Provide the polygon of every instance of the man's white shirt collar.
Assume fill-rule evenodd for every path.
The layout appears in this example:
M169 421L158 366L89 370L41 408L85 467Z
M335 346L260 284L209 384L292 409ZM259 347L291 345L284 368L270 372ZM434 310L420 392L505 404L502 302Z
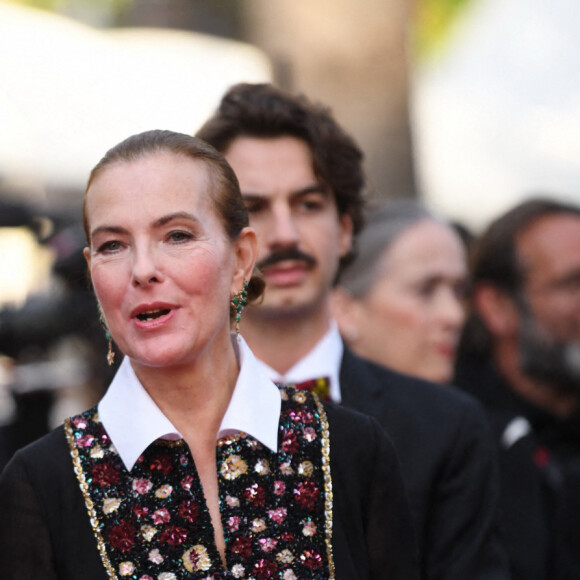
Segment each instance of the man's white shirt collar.
M330 382L330 396L332 401L341 403L340 385L339 376L344 347L336 322L333 320L327 332L309 353L288 370L285 374L281 375L271 367L261 360L257 360L269 378L276 383L297 383L321 377L328 377Z
M158 407L142 385L135 374L128 357L125 357L105 395L98 405L99 417L127 469L131 470L136 461L152 442L160 438L176 440L184 438ZM234 344L236 348L240 369L239 375L228 407L221 423L218 438L240 432L248 433L276 453L278 442L278 430L281 406L281 397L278 389L262 370L261 366L241 336L234 335Z

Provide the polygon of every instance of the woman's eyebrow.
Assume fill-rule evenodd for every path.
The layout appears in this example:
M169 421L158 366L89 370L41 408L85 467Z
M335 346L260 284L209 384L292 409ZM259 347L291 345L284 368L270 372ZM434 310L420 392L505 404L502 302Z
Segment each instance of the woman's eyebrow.
M124 228L119 226L112 226L104 225L98 227L91 231L91 238L95 237L98 233L103 233L125 234L129 232Z
M154 227L159 227L165 225L170 222L177 219L185 219L196 222L199 222L199 219L194 215L187 212L182 211L178 212L175 212L161 217L156 220L153 224Z
M161 217L155 220L152 225L154 227L161 227L174 220L179 219L185 219L199 223L199 219L194 215L190 213L181 211L182 212L175 212ZM123 234L127 234L129 233L127 229L121 226L107 225L102 225L91 231L91 237L101 233Z

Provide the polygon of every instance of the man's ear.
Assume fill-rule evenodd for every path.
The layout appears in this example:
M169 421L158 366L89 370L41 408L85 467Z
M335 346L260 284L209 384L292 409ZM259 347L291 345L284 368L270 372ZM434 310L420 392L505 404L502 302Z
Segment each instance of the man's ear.
M352 248L353 240L353 223L352 218L349 213L345 213L338 217L340 224L339 245L340 257L342 258L350 252Z
M473 305L476 311L488 329L493 335L505 337L516 335L519 324L519 312L517 306L512 298L504 291L490 284L481 283L474 289L473 300Z

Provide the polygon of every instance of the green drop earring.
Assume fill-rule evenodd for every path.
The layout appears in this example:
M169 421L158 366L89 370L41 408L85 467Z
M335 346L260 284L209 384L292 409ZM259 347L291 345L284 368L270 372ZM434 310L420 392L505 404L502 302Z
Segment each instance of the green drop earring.
M231 298L231 304L235 310L234 321L234 329L236 333L239 333L239 323L241 320L241 315L244 308L247 304L247 299L248 283L245 279L243 283L242 289Z
M115 358L115 353L113 349L112 342L112 338L106 322L104 316L101 306L98 303L99 319L100 323L105 333L106 338L108 342L107 358L107 362L110 367L113 363Z

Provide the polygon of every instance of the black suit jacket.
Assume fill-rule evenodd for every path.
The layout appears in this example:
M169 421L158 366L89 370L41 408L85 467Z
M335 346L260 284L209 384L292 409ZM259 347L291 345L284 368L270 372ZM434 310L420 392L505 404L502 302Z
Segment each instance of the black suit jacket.
M499 452L501 489L500 499L502 532L506 549L511 563L513 580L576 580L580 578L580 408L566 418L556 417L519 396L485 357L466 354L459 360L456 372L456 384L478 398L486 411ZM527 422L528 431L522 431L509 442L503 439L516 422Z
M400 374L360 358L345 348L340 375L342 403L377 418L392 439L398 454L413 513L421 559L422 577L431 580L485 580L510 578L505 555L499 543L496 525L496 506L498 499L497 459L491 434L483 411L475 399L452 387L438 385Z

